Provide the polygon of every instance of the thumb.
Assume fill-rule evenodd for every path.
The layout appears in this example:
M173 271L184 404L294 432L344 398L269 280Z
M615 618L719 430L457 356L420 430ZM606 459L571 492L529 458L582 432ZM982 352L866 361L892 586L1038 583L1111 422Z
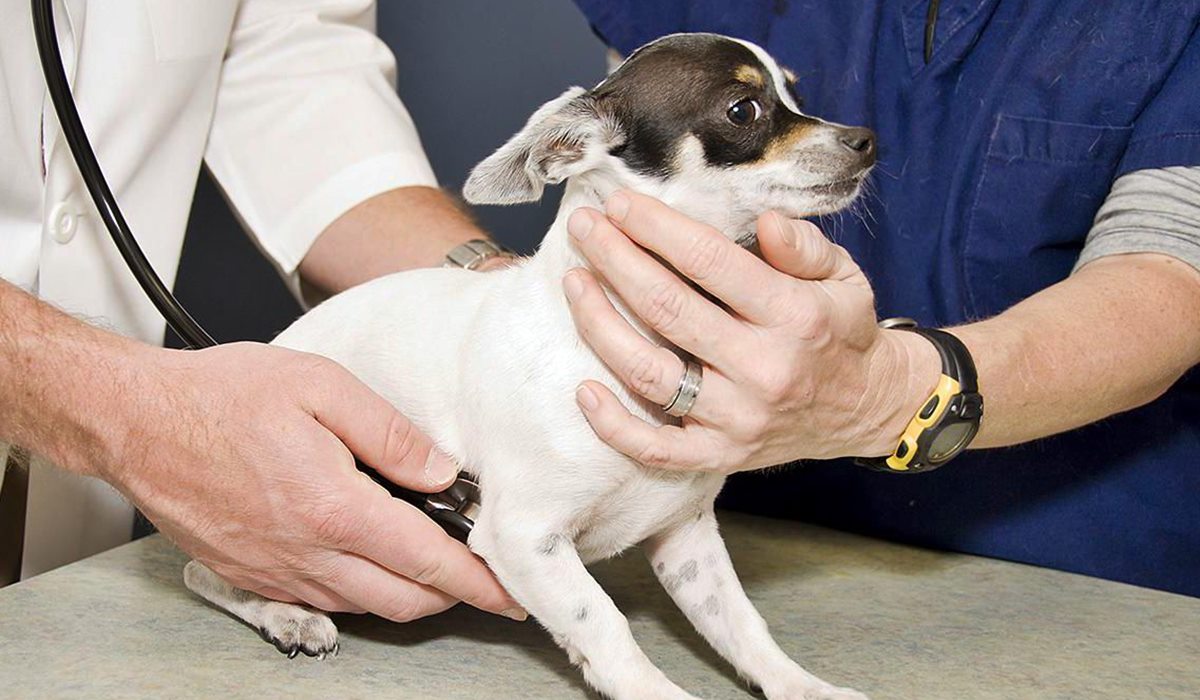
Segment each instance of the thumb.
M459 465L436 447L433 442L392 405L342 367L336 365L311 413L315 419L340 439L353 454L390 481L402 487L424 492L442 491L453 483L459 471Z
M866 284L866 279L861 270L844 249L830 241L816 225L804 220L788 219L773 211L761 216L757 222L758 238L764 259L775 268L796 278L813 281L830 280Z

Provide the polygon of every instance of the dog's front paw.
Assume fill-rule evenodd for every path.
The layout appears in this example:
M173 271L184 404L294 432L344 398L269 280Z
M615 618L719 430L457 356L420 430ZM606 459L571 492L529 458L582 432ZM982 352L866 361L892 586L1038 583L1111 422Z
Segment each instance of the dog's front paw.
M290 658L294 658L300 653L322 660L330 653L336 655L339 649L337 628L327 615L311 611L296 605L281 603L268 603L265 612L265 623L258 628L261 636Z
M765 694L769 700L869 700L868 696L849 688L841 688L822 682L806 681L802 683L792 684L778 690L766 690Z

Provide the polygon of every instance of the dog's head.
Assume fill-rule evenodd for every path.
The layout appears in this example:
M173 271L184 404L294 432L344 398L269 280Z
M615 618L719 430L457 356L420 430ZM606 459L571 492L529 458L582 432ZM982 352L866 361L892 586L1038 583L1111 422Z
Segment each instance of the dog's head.
M468 202L483 204L508 204L538 200L545 185L585 176L601 197L622 186L651 195L740 239L752 232L754 219L769 208L794 216L818 215L838 210L853 201L876 158L873 132L829 123L802 113L793 77L757 45L713 34L676 34L659 39L637 50L610 76L590 91L575 87L540 108L517 135L473 170L463 191Z

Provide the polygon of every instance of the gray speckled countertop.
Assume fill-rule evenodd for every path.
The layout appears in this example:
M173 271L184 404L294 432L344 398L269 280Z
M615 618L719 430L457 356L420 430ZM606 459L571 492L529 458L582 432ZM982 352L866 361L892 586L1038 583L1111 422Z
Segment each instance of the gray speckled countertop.
M923 551L793 523L723 513L722 520L733 557L749 591L785 650L818 676L865 691L875 700L1002 700L1195 699L1200 697L1200 600L992 560ZM535 623L518 624L461 607L435 618L401 626L370 617L340 616L342 654L323 663L301 656L289 662L250 630L188 594L181 582L182 555L157 535L0 591L0 698L463 698L593 698L563 655ZM631 619L635 635L668 676L693 693L711 699L754 697L692 630L661 589L638 554L594 567L602 584Z

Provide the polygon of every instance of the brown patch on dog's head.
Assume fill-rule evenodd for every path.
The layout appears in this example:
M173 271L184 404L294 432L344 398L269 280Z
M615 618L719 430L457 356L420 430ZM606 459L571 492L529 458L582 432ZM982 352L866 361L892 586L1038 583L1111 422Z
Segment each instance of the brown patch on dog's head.
M794 74L781 68L762 48L748 42L712 34L680 34L664 37L637 50L605 80L591 90L573 89L540 109L513 139L474 170L465 190L470 201L504 203L535 200L544 185L594 171L605 171L603 188L616 182L650 191L668 192L674 203L697 210L706 204L714 209L704 213L710 221L736 209L739 227L769 206L813 214L842 207L852 199L875 158L873 137L867 130L846 128L802 113Z
M786 106L792 96L779 94L769 66L746 44L721 36L709 34L683 34L662 38L634 52L611 76L592 91L600 109L612 114L629 136L618 155L635 171L649 175L667 176L674 171L674 157L685 136L693 135L703 144L706 160L715 167L729 167L762 160L772 141L782 138L798 124L819 122Z
M798 122L771 139L763 153L761 161L768 161L784 157L802 144L805 139L811 136L815 129L820 125Z
M789 77L764 51L744 42L713 34L684 34L665 37L638 49L606 80L590 92L600 110L610 114L628 136L615 153L638 173L663 177L675 172L677 154L686 136L693 136L701 142L708 165L721 168L758 165L790 156L818 131L838 128L799 112L799 100L795 92L794 73ZM858 170L871 164L859 162Z
M766 80L761 70L753 65L747 64L741 64L735 70L734 75L735 79L749 86L760 89L765 88Z

